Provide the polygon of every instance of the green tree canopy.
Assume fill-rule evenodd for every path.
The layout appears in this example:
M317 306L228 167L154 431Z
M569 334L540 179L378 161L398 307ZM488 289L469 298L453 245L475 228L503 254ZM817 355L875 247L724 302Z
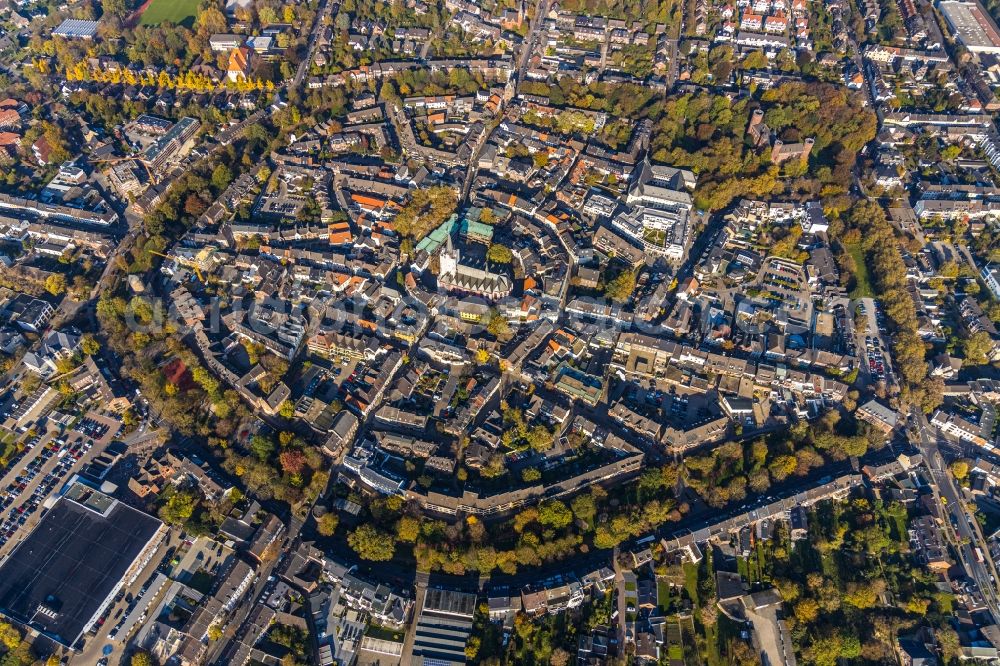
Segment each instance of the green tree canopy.
M396 541L393 535L366 524L359 527L348 536L348 542L352 549L363 559L373 561L389 561L394 556Z
M174 525L183 525L192 517L199 500L198 495L191 491L183 490L179 490L170 495L165 504L160 508L159 513L160 518L165 522Z
M539 506L538 519L540 523L557 529L561 529L567 526L572 522L573 516L569 508L563 502L553 499L544 501Z
M630 270L625 270L606 284L605 291L605 295L612 300L619 303L624 303L630 299L636 287L636 274Z
M322 515L317 521L317 532L323 536L332 536L335 532L339 523L339 518L335 512L329 512Z
M504 245L499 243L492 243L487 252L487 259L493 263L508 264L512 262L513 255L510 249Z
M989 357L993 350L993 342L988 332L984 331L978 331L964 340L964 360L967 365L986 365L989 361Z

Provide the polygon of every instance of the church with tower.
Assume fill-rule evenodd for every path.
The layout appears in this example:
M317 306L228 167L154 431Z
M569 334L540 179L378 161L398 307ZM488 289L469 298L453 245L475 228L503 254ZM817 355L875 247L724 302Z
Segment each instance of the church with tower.
M506 275L461 264L459 251L453 247L450 235L439 255L439 265L438 284L444 289L449 291L475 295L492 300L497 300L507 297L512 291L511 279Z

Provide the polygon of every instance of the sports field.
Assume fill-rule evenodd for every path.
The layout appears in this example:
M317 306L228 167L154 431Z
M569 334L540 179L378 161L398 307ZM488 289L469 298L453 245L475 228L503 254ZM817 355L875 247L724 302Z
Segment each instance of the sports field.
M140 25L155 25L168 20L180 25L192 26L199 4L199 0L149 0L141 10Z

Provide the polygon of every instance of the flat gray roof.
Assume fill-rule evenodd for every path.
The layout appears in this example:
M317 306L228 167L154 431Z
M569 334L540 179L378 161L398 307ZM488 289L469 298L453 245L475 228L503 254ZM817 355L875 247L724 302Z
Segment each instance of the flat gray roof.
M477 594L434 588L429 588L426 593L423 609L426 612L440 613L470 618L474 616L477 598Z
M986 13L978 2L961 0L945 0L939 3L939 7L953 31L957 39L971 51L996 53L1000 52L1000 34L992 20Z

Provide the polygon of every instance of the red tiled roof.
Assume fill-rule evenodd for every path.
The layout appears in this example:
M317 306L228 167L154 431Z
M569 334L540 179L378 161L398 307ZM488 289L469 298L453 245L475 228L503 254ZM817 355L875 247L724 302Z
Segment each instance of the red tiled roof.
M228 67L229 72L244 74L248 73L249 67L250 50L246 47L239 47L231 51Z

